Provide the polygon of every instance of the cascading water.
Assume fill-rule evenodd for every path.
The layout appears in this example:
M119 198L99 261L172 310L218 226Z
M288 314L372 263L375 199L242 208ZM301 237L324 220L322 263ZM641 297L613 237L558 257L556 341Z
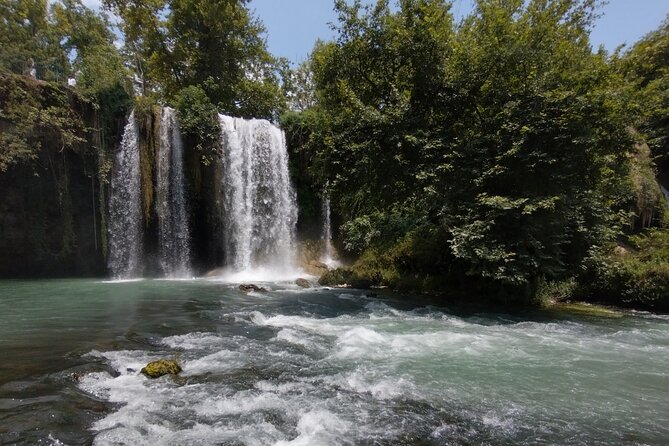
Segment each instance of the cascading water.
M227 266L237 271L264 269L287 273L293 270L295 227L297 216L296 198L290 183L287 152L283 132L266 120L248 120L219 115L223 153L223 161L224 231L225 256Z
M157 160L157 176L156 207L159 223L159 253L160 263L164 276L172 278L183 277L191 277L190 252L190 237L185 189L184 184L183 143L175 111L171 108L166 107L161 110L160 142Z
M335 258L336 254L332 242L331 215L331 209L329 196L326 192L323 197L322 210L323 226L322 235L324 250L321 261L330 267L335 267L339 266L339 262Z
M114 279L126 279L140 276L142 272L141 268L142 246L142 215L141 211L139 135L137 122L133 110L125 127L120 149L116 154L111 181L111 192L109 208L109 248L108 267Z

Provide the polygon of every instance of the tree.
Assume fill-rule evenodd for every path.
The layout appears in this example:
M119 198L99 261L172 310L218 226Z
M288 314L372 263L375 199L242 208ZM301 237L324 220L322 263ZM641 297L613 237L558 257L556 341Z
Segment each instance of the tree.
M49 18L47 0L0 0L0 31L0 68L17 73L28 75L34 69L34 76L48 80L63 80L68 67L66 58L53 31Z
M660 28L648 34L631 48L629 52L622 56L619 65L622 71L639 92L639 112L640 120L639 125L646 135L654 155L663 163L664 170L669 169L669 111L669 57L669 16Z
M80 0L62 0L52 5L50 19L53 29L53 33L59 41L66 58L71 64L71 71L70 76L76 80L75 88L82 97L97 103L102 99L100 95L108 95L115 90L131 90L129 83L130 76L124 65L122 57L114 43L115 37L112 31L112 26L106 14L99 14L84 6Z
M282 81L282 90L287 102L287 109L298 112L304 111L316 105L314 93L313 72L310 59L307 59L296 67L292 68L287 60L283 59L280 62L280 77Z
M382 227L398 228L399 222L414 222L403 227L406 234L425 226L448 255L433 258L443 274L470 275L478 283L490 283L492 288L506 286L531 293L540 277L557 278L573 273L590 248L613 238L620 226L619 189L629 169L628 155L632 147L626 89L604 54L593 54L587 35L597 11L594 0L478 0L475 11L456 27L447 2L435 0L401 0L395 13L384 0L370 7L338 1L339 23L337 41L318 45L312 57L318 107L326 116L327 129L314 132L313 150L317 151L323 179L327 177L340 212L349 222L369 214L370 225L378 221L382 240Z
M243 116L272 117L283 107L283 101L277 75L277 61L268 53L262 36L264 29L259 21L253 17L247 6L248 0L152 0L144 2L137 2L130 0L106 0L105 5L122 18L121 28L125 37L126 51L145 92L156 90L169 100L184 88L195 85L202 87L210 99L223 112Z

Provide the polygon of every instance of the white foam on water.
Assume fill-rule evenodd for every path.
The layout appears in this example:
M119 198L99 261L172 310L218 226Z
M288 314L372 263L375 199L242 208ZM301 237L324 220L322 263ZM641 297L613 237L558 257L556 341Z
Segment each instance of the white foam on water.
M198 403L191 407L200 416L216 418L228 415L251 413L261 410L270 410L283 411L287 408L285 399L275 393L267 392L258 393L254 391L241 391L233 394L231 397L219 396L211 396Z
M131 278L129 279L112 279L100 281L99 283L112 284L119 284L126 283L141 282L146 280L148 279L142 278Z
M222 350L197 359L191 360L184 360L182 366L184 371L183 376L196 375L233 370L244 366L247 362L247 355L237 352Z
M366 307L356 313L321 318L304 310L297 314L276 314L262 303L261 311L237 311L221 315L227 321L234 321L235 334L197 332L164 338L160 343L170 352L181 352L186 384L181 386L167 377L149 381L135 371L162 352L122 351L90 354L104 359L121 374L115 378L105 372L87 375L80 383L82 390L123 406L94 425L98 444L209 444L224 443L302 445L396 442L406 433L418 429L438 442L467 443L491 442L529 444L534 441L567 442L576 438L604 438L612 422L629 433L639 429L639 423L659 417L667 403L662 400L662 381L666 376L666 331L622 325L616 328L566 321L546 323L485 316L457 317L429 308L405 311L362 298L357 300ZM630 377L641 377L636 365L654 351L661 355L643 369L644 385L655 386L656 400L639 401L634 395L641 390ZM643 420L632 422L624 415L630 411L645 414ZM593 388L608 405L603 408L592 398Z
M337 325L337 323L350 323L351 319L347 316L330 319L321 319L298 316L290 316L280 315L268 317L259 312L255 312L251 317L251 321L255 324L280 328L299 328L320 335L336 335L351 327L350 325Z
M323 342L322 338L313 335L305 332L288 328L284 328L277 333L274 339L292 344L301 346L308 349L322 352L326 352L326 347Z
M289 441L278 441L275 446L312 446L346 444L350 444L350 442L345 440L347 432L351 429L351 423L342 419L334 413L326 410L316 409L302 414L297 425L298 437Z
M411 379L405 376L401 377L386 377L376 371L358 369L352 372L338 374L323 378L323 381L330 385L340 387L350 391L363 394L367 393L379 400L385 400L398 398L402 397L407 398L420 398L419 391Z
M223 340L221 337L211 333L195 332L184 335L178 335L169 337L162 339L161 343L169 347L187 350L208 350L219 347L223 344Z
M66 444L61 441L53 436L53 434L49 434L48 439L47 437L48 445L51 446L66 446Z
M250 268L239 271L225 271L220 275L207 278L208 280L234 284L249 283L260 284L273 283L292 282L297 279L305 276L305 272L289 264L282 267L262 267Z

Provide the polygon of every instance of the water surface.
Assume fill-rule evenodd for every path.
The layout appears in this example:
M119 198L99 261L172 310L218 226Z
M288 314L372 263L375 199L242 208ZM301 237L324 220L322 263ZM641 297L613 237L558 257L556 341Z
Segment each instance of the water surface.
M269 283L270 293L245 295L235 285L210 280L107 282L61 280L0 283L0 444L35 444L326 445L557 444L665 444L669 443L669 318L650 314L630 312L618 320L542 313L518 315L450 311L445 307L409 296L367 297L363 291L318 289L302 290L289 283ZM150 380L137 373L148 361L177 356L185 369L181 377Z

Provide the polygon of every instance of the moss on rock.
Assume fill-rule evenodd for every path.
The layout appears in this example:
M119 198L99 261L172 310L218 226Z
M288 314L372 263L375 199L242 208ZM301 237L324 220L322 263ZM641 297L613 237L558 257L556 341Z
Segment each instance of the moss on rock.
M563 313L567 313L585 316L612 318L618 318L623 317L623 313L611 308L599 305L580 302L572 302L568 303L556 303L549 306L549 310Z
M151 362L141 369L141 373L150 378L155 379L168 374L175 375L181 372L182 368L176 360L171 360L162 359L155 361Z

